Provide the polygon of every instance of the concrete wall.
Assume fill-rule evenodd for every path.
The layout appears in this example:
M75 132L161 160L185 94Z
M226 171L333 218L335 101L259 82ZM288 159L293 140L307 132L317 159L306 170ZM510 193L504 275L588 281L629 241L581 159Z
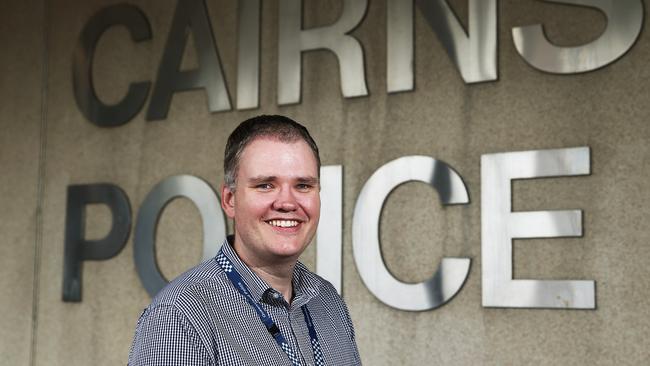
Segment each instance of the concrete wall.
M581 75L557 76L534 70L516 53L509 30L515 26L544 22L549 38L561 45L582 44L597 37L607 24L604 16L595 10L533 1L499 1L499 81L472 85L464 84L432 30L416 10L416 91L396 94L386 94L385 1L371 1L366 17L353 33L364 45L369 96L350 99L341 96L336 57L324 50L303 55L303 91L300 105L277 106L277 2L263 2L260 109L209 113L203 91L177 93L165 121L145 122L146 106L131 122L116 128L101 128L88 122L77 108L72 87L72 56L82 28L91 16L113 1L58 0L54 1L9 1L0 16L0 81L0 177L2 216L0 223L0 310L5 316L0 332L0 365L110 365L125 364L137 316L150 300L134 269L132 233L123 252L110 260L83 263L83 302L66 304L61 299L67 185L106 182L118 185L128 194L134 219L143 200L156 184L172 174L190 174L203 178L217 189L222 179L221 167L225 138L242 119L262 113L282 113L306 124L319 144L324 165L344 165L344 273L343 294L351 310L364 365L488 364L641 364L650 357L645 339L650 329L649 231L646 226L650 215L649 166L643 162L650 158L648 116L650 40L645 27L634 47L620 60L602 69ZM480 156L487 153L579 146L591 147L591 176L514 182L512 203L515 210L584 209L584 238L515 241L515 278L596 280L598 310L494 309L481 307ZM352 256L351 220L357 196L370 175L384 163L405 155L428 155L447 162L461 174L470 192L470 205L441 208L434 190L415 182L400 187L388 198L381 220L382 249L388 268L402 281L417 282L429 277L443 256L461 256L473 259L469 278L460 293L445 306L428 312L396 311L377 300L362 283ZM121 100L130 82L155 79L176 4L175 0L131 2L141 8L151 23L153 39L135 45L124 27L109 28L98 45L93 73L98 95L109 104ZM184 199L173 201L162 214L157 233L157 256L162 272L170 279L201 259L202 224L194 204ZM233 105L236 93L237 1L208 1L212 25ZM311 27L334 22L341 9L339 1L306 1L304 26ZM94 205L87 211L86 236L100 239L112 226L108 209ZM451 1L462 18L467 14L466 1ZM310 247L303 260L313 268L316 251ZM185 65L197 64L190 46Z
M30 363L33 340L33 307L38 296L38 281L34 277L39 265L39 250L42 240L39 231L43 217L40 212L39 190L43 182L39 174L41 145L44 140L42 133L42 103L44 40L44 27L43 6L40 1L13 1L3 5L3 9L0 13L0 44L3 50L0 54L0 205L3 213L0 222L0 311L4 316L0 330L0 363L8 365L25 365Z

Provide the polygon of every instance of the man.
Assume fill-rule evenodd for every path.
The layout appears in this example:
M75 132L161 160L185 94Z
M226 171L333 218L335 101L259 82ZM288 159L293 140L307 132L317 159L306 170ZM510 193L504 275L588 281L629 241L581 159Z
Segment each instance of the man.
M320 159L317 146L305 128L291 119L281 116L260 116L245 121L237 127L228 139L224 160L224 183L221 189L221 205L226 214L234 220L235 234L227 238L216 257L202 263L174 280L157 295L139 319L129 359L131 365L359 365L360 361L352 325L346 306L331 284L306 269L297 259L315 235L320 213L319 182Z

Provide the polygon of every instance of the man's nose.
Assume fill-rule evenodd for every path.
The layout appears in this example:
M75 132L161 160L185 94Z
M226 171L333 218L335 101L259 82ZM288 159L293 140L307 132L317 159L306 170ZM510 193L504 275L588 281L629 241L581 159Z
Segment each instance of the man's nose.
M295 196L293 191L289 188L282 188L279 192L277 197L273 204L273 208L276 210L286 212L293 211L297 209L297 204Z

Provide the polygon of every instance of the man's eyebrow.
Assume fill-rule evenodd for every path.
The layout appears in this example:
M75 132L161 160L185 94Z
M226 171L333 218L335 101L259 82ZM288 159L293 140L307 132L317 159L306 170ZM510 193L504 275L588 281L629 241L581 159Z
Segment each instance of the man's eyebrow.
M248 182L252 184L268 182L276 180L278 178L275 176L256 176L248 179Z
M310 177L301 177L297 178L297 181L300 183L313 185L317 185L319 184L319 180L317 177L313 177L309 176Z
M263 175L259 176L252 177L248 179L248 183L253 185L263 183L271 182L277 180L277 176L268 176ZM304 177L300 177L296 178L296 181L303 184L318 185L320 181L317 177L308 176Z

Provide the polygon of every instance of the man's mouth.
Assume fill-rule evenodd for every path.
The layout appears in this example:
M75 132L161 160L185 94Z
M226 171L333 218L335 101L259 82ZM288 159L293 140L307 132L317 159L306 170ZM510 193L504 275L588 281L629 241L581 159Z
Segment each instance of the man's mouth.
M285 228L294 227L298 226L299 222L296 220L271 220L267 221L267 223L275 227L280 227Z

